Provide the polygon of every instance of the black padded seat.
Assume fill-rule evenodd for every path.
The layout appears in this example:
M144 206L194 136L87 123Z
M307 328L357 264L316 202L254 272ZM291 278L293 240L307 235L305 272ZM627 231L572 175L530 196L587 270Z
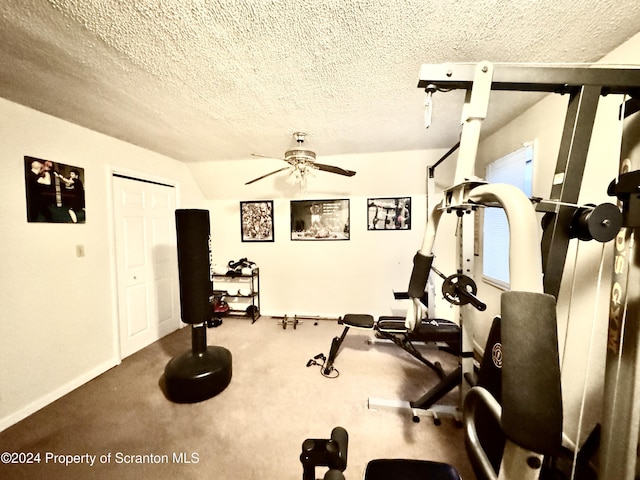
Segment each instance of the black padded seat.
M462 478L454 467L445 463L423 460L389 459L371 460L365 469L364 480L461 480Z
M342 323L347 326L357 328L372 329L374 326L374 316L367 314L346 314L343 318Z

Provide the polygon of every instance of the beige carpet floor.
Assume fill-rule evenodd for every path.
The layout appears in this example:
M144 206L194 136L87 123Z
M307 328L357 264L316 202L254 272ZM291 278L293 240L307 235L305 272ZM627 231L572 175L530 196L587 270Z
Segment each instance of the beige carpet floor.
M226 318L222 326L208 330L208 344L226 346L233 354L233 378L227 389L214 398L195 404L174 404L165 397L159 384L167 361L191 348L191 328L183 328L124 360L121 364L22 421L0 433L0 451L30 453L40 462L22 465L0 463L0 479L212 479L217 480L302 479L301 445L305 438L328 438L333 427L342 425L349 433L348 465L344 475L348 480L360 479L367 461L376 458L420 458L453 463L465 479L474 479L464 448L463 430L447 417L438 427L428 417L415 424L409 412L389 409L372 410L367 407L369 397L415 400L437 382L437 375L394 345L368 341L374 338L367 331L351 330L335 363L340 375L333 379L322 377L319 366L306 367L308 359L321 352L328 354L331 338L343 331L338 322L305 320L297 329L283 329L274 318L262 317L254 325L244 319ZM431 358L440 359L447 370L454 368L457 359L443 352L424 350ZM442 401L455 405L458 399L457 389ZM321 479L326 469L317 469L316 477Z

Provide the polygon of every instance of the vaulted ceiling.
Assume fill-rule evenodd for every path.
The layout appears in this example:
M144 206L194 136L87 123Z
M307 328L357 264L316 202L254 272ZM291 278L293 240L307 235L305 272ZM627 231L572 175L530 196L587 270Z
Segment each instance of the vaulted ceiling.
M462 91L436 95L432 128L423 128L424 92L416 87L421 63L492 61L497 62L595 62L640 30L640 10L636 0L296 0L2 0L0 24L0 96L69 121L186 162L248 158L252 153L279 156L292 145L292 132L308 132L308 146L321 155L362 153L450 147L458 140ZM501 93L494 95L485 127L492 131L539 98L537 94Z

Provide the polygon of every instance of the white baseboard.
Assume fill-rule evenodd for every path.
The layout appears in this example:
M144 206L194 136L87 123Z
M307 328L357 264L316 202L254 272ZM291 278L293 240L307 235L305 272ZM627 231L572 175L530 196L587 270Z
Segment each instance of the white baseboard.
M117 358L113 358L102 364L49 393L41 397L19 410L0 419L0 432L6 429L60 398L112 368L118 365L120 362Z

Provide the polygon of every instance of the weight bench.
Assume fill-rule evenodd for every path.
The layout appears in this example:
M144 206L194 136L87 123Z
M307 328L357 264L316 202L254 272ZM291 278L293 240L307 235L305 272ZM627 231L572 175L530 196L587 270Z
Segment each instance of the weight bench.
M391 341L438 374L440 381L417 400L409 402L401 402L400 408L411 408L414 413L413 418L415 422L419 422L418 410L428 410L436 424L440 424L436 410L431 407L449 392L462 383L463 377L463 364L462 359L472 357L474 352L462 352L462 328L451 320L423 318L410 328L406 323L408 318L393 316L381 316L376 322L371 314L346 314L340 322L346 326L341 335L333 337L328 358L321 352L307 362L307 367L320 364L322 376L335 378L338 371L333 366L342 344L349 330L355 328L375 331L377 337ZM429 303L426 286L431 269L444 279L442 288L444 299L455 305L464 305L469 304L481 311L486 310L486 304L476 297L477 287L474 281L465 275L459 274L446 277L432 266L433 256L425 256L418 253L414 258L414 267L407 292L394 292L394 299L405 299L418 300L423 306ZM423 356L415 346L414 342L426 343L436 345L438 349L456 355L460 360L457 367L451 373L445 373L439 362L432 362ZM452 414L458 419L459 410L443 406L439 411ZM396 408L398 405L383 401L380 406ZM369 399L370 407L377 402ZM323 360L321 364L316 360Z
M342 323L345 327L341 335L332 339L329 356L323 368L323 373L328 376L334 369L333 365L345 338L351 328L355 328L375 331L377 337L390 340L425 365L437 372L442 381L447 377L439 362L432 362L424 357L415 347L413 342L436 343L439 349L446 351L455 355L459 354L461 346L461 329L457 324L449 320L437 319L424 319L418 327L411 332L405 325L405 317L381 316L376 323L372 315L366 314L347 314L342 318Z

